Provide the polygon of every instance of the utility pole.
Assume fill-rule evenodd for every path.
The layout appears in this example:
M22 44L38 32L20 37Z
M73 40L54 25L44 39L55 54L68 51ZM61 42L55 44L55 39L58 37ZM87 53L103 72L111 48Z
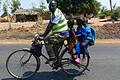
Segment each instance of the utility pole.
M113 12L112 6L112 2L113 1L109 0L110 4L111 12Z
M112 4L112 0L109 0L110 4L111 12L111 17L113 16L113 9ZM111 19L112 21L112 23L114 23L114 19L112 17Z
M0 0L0 11L1 13L1 8L2 0Z
M9 14L9 9L8 11L9 7L9 3L8 0L4 0L6 1L7 10L8 22L9 27L8 30L11 29L11 18Z

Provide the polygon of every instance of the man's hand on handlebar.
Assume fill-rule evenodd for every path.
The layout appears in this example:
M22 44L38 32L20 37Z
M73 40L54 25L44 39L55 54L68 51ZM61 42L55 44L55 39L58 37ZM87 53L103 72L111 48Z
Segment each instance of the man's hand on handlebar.
M43 35L42 35L38 33L36 35L35 33L34 39L37 40L43 40Z

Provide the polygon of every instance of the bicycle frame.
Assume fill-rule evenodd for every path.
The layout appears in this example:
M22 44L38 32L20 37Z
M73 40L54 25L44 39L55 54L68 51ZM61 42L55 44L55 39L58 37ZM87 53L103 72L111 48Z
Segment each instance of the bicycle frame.
M58 50L58 55L56 56L56 60L60 59L59 58L59 55L62 48L62 46L60 46L60 48ZM49 59L50 58L46 57L42 52L41 55L43 57L48 61Z
M69 43L71 42L68 42L69 40L69 38L68 38L64 40L62 41L61 41L57 44L55 45L60 45L60 46L57 52L59 53L57 54L56 55L55 61L53 61L53 62L50 66L53 68L51 69L56 69L56 71L59 67L60 68L66 73L69 75L79 75L85 71L86 70L90 71L89 70L88 68L87 68L89 64L89 54L86 54L86 62L87 60L86 64L79 64L75 62L75 57L76 59L75 53L74 51L68 52L70 51L69 48ZM21 55L19 59L18 59L20 66L21 67L23 67L27 65L27 62L29 66L29 62L33 62L31 60L35 59L36 60L35 67L33 64L33 66L35 70L32 70L30 71L37 72L39 70L40 66L40 56L41 56L47 60L48 62L49 60L49 59L46 55L42 53L42 49L44 45L48 45L45 43L43 43L41 42L45 40L41 39L36 40L34 37L35 40L32 43L31 48L24 48L20 50L17 50L10 54L6 62L6 66L7 70L10 74L11 75L16 78L20 78L22 79L30 77L35 74L30 74L30 75L23 77L25 76L22 76L20 75L25 73L24 71L22 74L20 69L20 73L21 74L16 74L15 72L10 69L12 69L10 64L8 63L14 63L10 61L12 60L10 59L13 59L14 55L17 55L15 54L19 55L18 52L22 52L22 54L24 51L24 55L23 53L22 56ZM70 66L71 64L73 65L69 68L63 65L66 65L67 63L68 67L70 63ZM62 49L64 44L65 48L66 49ZM67 44L64 42L66 40L67 42ZM82 69L81 68L83 69L79 71L78 69ZM74 71L73 72L69 71L72 70ZM32 69L32 67L30 68ZM23 68L19 68L21 69ZM75 70L75 74L74 72ZM18 63L17 64L18 66ZM76 67L73 67L74 66ZM72 68L71 70L71 68L72 67Z
M49 58L42 53L42 50L43 46L47 45L44 40L34 40L30 49L31 54L32 53L29 57L24 63L27 63L30 59L32 54L36 56L37 57L41 58L39 57L41 56L48 61L49 61ZM59 58L60 52L64 44L64 40L60 42L56 45L60 45L59 49L58 50L58 55L56 55L55 60L58 62L59 62ZM34 51L35 47L34 47L37 41L38 43L39 41L39 45L41 45L41 49L40 56L37 56L36 54L38 53ZM44 43L40 42L43 41L44 41ZM59 64L60 63L58 63L58 64Z

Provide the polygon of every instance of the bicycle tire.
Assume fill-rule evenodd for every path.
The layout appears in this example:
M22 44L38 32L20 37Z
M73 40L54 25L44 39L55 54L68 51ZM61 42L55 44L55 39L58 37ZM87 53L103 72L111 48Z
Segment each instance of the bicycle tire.
M61 66L61 68L67 74L73 76L81 75L87 68L89 64L89 59L90 59L89 54L85 54L85 56L87 59L86 59L86 64L84 65L83 64L79 64L75 62L75 58L74 55L75 53L72 53L72 54L68 53L67 49L64 49L60 55L60 58L59 61L60 61L60 66ZM71 66L70 68L67 68L67 66ZM67 55L66 54L67 54ZM68 57L69 56L69 57ZM72 66L71 65L72 65Z
M40 66L40 59L31 53L29 50L21 49L22 50L17 50L11 53L8 57L6 63L6 67L9 74L15 78L20 79L25 79L29 78L35 74L38 70ZM28 68L32 68L35 70L31 71L33 70L26 70L28 71L24 70L22 74L21 71L23 69L30 69ZM29 61L28 62L26 58L30 55L31 55L31 57ZM18 57L22 57L20 59L16 57L20 56ZM20 72L20 76L19 73L18 72ZM27 61L26 63L24 62ZM19 55L17 56L15 55ZM37 63L34 63L35 62Z

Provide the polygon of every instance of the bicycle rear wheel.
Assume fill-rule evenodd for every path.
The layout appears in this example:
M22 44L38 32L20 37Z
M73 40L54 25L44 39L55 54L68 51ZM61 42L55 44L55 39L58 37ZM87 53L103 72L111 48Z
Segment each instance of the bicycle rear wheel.
M75 76L78 75L82 74L87 68L89 64L89 54L85 54L84 57L82 53L81 55L81 59L83 59L83 56L85 60L84 63L79 63L75 62L76 54L74 52L70 54L70 53L67 52L67 49L66 49L64 50L63 50L60 56L60 64L63 71L69 75Z
M7 70L11 76L12 76L19 79L24 79L28 78L32 76L36 73L39 68L40 64L40 62L39 58L31 54L29 50L27 50L21 49L23 50L19 50L15 51L9 55L8 59L7 57L6 66Z

